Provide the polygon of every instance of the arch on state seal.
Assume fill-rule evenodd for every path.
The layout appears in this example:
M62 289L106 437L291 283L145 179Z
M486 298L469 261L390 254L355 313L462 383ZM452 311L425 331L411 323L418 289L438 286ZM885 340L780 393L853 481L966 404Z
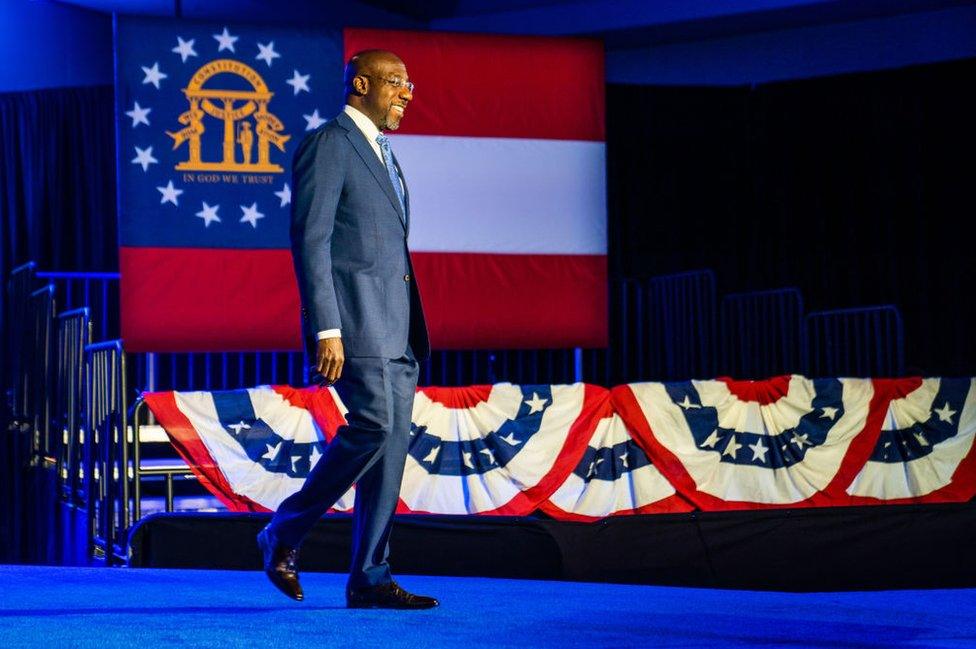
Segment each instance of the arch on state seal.
M193 171L283 172L283 168L271 161L271 144L284 153L286 142L292 137L284 132L284 123L267 109L274 95L258 72L246 64L232 59L216 59L201 66L193 75L183 92L189 104L188 109L179 116L178 120L184 127L177 132L165 131L174 141L173 150L187 142L188 159L178 164L175 169ZM205 120L209 116L222 122L221 160L204 160L201 137L206 129ZM213 77L225 73L233 74L242 78L251 86L251 90L233 90L209 87L205 84ZM257 159L252 162L251 157L255 136L257 140Z

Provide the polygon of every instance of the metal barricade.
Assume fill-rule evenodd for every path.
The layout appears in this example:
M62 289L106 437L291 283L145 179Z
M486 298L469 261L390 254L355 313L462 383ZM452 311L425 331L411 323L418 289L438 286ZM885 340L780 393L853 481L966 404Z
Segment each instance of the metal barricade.
M645 304L648 326L648 376L642 377L646 379L675 380L713 377L715 368L716 289L714 272L710 270L699 270L650 278Z
M129 462L127 445L123 440L127 429L126 388L126 362L121 340L114 340L85 346L85 429L89 435L84 446L86 471L85 475L89 536L89 555L104 559L110 565L124 562L126 558L126 530L131 522L129 506L129 484L126 475Z
M37 277L44 281L54 284L56 292L56 300L63 310L71 310L79 308L88 308L93 319L94 335L97 340L115 339L121 336L120 329L119 272L85 272L37 271Z
M134 385L140 390L218 390L265 384L305 385L306 379L302 352L201 352L197 353L130 353L134 374Z
M132 495L132 521L137 521L142 518L143 482L148 479L163 479L165 488L165 512L173 512L175 508L175 479L196 480L196 476L182 459L177 457L147 459L143 453L143 445L147 440L146 429L151 427L161 432L161 427L147 424L152 420L150 408L140 396L135 402L130 411L128 432L126 439L130 449L128 455L131 459L130 471L126 474L131 484L130 491ZM154 439L150 436L149 441L158 441L166 439L164 433Z
M32 339L29 314L29 300L31 293L37 288L36 263L30 262L12 269L8 281L5 312L5 329L6 336L4 351L5 385L10 391L7 397L12 417L15 421L26 422L28 407L28 364L26 356L30 351Z
M808 374L813 377L836 376L884 377L904 375L904 334L901 314L895 305L876 306L815 312L807 314L807 324L809 355Z
M27 385L26 414L31 424L32 438L32 454L36 462L43 461L53 465L58 454L60 437L52 433L52 396L55 390L56 378L54 370L55 356L53 326L55 314L54 289L52 284L31 292L28 302L30 336L26 341L27 346L25 350Z
M720 374L743 378L759 378L791 373L804 373L807 355L803 298L798 288L788 288L730 294L723 298L720 311Z
M58 473L61 498L77 506L85 506L84 478L85 472L83 447L85 440L82 419L84 395L84 370L85 348L92 343L92 326L89 309L81 308L58 314L57 339L57 390L53 413L54 418L53 429L61 431L61 449L58 459Z

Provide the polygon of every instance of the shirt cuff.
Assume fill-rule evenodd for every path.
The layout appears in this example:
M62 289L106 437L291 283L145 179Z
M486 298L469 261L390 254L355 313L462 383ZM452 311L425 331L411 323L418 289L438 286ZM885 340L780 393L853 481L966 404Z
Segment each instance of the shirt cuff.
M317 335L317 340L321 340L329 338L340 338L341 334L340 329L336 328L334 329L330 329L318 332Z

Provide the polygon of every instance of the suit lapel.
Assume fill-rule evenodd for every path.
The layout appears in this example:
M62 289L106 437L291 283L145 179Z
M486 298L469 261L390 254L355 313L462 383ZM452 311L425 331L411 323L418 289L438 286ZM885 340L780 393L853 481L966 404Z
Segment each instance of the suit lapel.
M336 118L347 131L346 136L391 202L398 214L402 225L406 228L406 218L402 210L385 165L381 162L361 131L346 113L340 113Z

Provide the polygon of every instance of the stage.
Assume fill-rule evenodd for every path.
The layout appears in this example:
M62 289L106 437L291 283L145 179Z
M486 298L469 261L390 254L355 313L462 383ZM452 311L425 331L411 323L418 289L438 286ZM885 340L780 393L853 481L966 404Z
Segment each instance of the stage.
M440 608L420 612L349 610L343 606L344 574L304 573L305 602L295 603L278 594L259 571L224 571L1 566L3 596L0 602L0 647L206 646L211 647L435 647L716 647L972 647L976 641L976 589L824 593L790 593L477 578L401 576L402 586L440 598Z

